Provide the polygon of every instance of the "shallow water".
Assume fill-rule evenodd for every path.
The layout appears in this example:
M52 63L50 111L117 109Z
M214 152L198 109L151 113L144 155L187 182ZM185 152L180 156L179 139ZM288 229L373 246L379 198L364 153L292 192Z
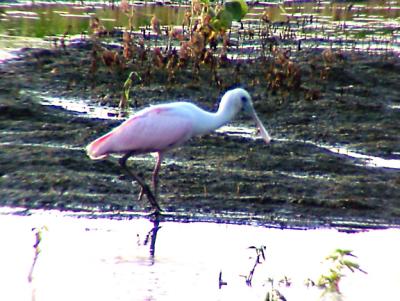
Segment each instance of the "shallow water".
M353 250L354 259L366 273L346 271L339 287L347 300L379 300L383 292L388 296L397 296L400 292L400 271L397 258L400 251L400 245L395 243L400 239L400 231L396 229L366 231L350 234L331 229L300 230L274 229L255 226L208 223L199 222L193 223L161 222L156 238L154 256L150 254L150 243L145 244L146 237L153 227L153 223L144 218L123 219L87 218L78 213L51 211L30 211L28 215L20 215L25 210L2 208L0 216L0 238L2 242L0 253L0 281L6 284L0 292L0 300L188 300L264 300L273 280L274 286L289 300L319 300L322 291L315 287L307 287L304 282L309 278L315 280L327 270L328 265L323 260L337 248ZM258 247L265 246L265 259L256 266L251 286L245 281L256 261L256 251L251 246ZM34 259L35 230L45 226L39 246L40 251L32 271L32 282L27 281ZM219 273L226 284L219 287Z
M243 18L244 29L239 29L242 25L237 22L233 24L231 38L239 43L241 47L231 54L233 57L250 56L261 51L261 31L267 31L269 36L291 48L303 47L312 48L333 48L345 50L358 50L382 53L400 51L399 21L400 15L400 0L380 1L372 0L355 3L357 4L305 1L262 2L250 7L249 13ZM36 37L45 38L51 43L63 36L78 35L85 37L91 33L90 20L94 16L98 18L103 26L109 30L116 28L132 28L136 30L140 28L149 36L153 34L149 26L152 17L156 15L161 25L176 26L181 26L185 11L191 7L184 5L176 5L160 6L151 1L146 5L134 4L125 11L118 6L92 3L88 5L41 3L31 5L30 2L25 4L0 6L3 11L0 15L0 48L12 48L18 48L18 43L13 47L9 43L9 39L16 37ZM260 21L263 14L269 22Z

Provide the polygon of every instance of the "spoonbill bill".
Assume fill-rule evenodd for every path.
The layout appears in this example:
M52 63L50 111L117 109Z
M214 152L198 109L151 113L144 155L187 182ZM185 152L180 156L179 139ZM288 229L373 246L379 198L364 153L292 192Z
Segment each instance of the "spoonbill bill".
M155 213L160 213L161 209L156 199L157 191L158 175L164 153L173 148L181 145L192 137L209 133L226 124L234 118L239 112L243 111L253 117L259 130L261 136L266 143L270 142L271 138L254 110L251 97L247 91L241 88L236 88L226 92L221 99L217 112L208 112L189 102L176 102L151 106L139 111L113 130L90 143L86 148L88 156L95 160L104 158L113 153L124 155L119 159L119 163L127 174L141 186L140 199L145 193ZM152 177L153 194L146 182L128 168L126 163L129 157L144 153L157 153L157 158Z

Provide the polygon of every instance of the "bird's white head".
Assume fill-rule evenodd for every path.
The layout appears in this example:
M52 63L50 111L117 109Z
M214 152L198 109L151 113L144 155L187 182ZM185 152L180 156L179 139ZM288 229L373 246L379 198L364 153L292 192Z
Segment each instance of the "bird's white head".
M235 115L241 111L243 111L253 117L256 123L262 137L267 144L271 141L271 138L260 120L257 115L253 106L252 100L250 95L247 91L242 88L236 88L231 90L230 90L225 93L221 100L220 109L231 110L232 115Z
M226 92L223 96L221 100L220 107L232 110L232 113L237 114L239 111L244 110L244 111L250 113L253 109L254 111L253 107L250 94L245 90L241 88L236 88Z

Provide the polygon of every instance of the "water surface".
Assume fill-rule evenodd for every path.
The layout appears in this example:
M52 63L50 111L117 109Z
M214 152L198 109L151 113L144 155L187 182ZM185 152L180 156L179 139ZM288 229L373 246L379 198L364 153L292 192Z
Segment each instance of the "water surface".
M367 274L346 272L340 287L347 300L380 300L383 291L387 297L399 295L400 271L397 258L400 251L400 244L394 243L400 239L400 231L395 229L367 231L349 234L332 229L301 230L275 229L255 226L203 223L160 222L153 257L150 253L149 243L145 244L146 238L153 225L149 220L143 218L125 219L88 219L77 214L54 211L37 211L28 216L10 215L10 211L19 211L14 209L1 208L0 223L7 226L0 228L2 247L0 251L0 281L6 284L0 292L1 300L170 300L263 300L273 284L288 300L320 300L321 289L305 286L307 279L316 279L328 269L324 258L337 248L353 250L354 259ZM27 281L34 257L35 229L43 227L40 251L32 273L32 282ZM254 266L256 256L255 247L265 246L265 258L254 270L254 275L251 285L246 284L246 278ZM226 285L219 286L219 273Z
M322 1L323 2L305 1L260 2L251 6L249 12L243 20L244 27L238 23L234 23L232 28L233 34L232 38L239 41L243 53L253 52L261 49L260 40L263 32L291 47L325 48L330 47L349 50L358 50L378 52L399 51L400 37L399 32L400 0L368 0L355 3ZM105 29L110 30L117 28L124 30L135 30L147 27L148 33L151 34L150 22L152 17L156 16L162 26L181 26L185 12L191 8L187 5L171 5L161 6L149 1L148 4L134 4L128 7L122 8L118 6L102 4L86 4L82 5L58 3L48 3L9 5L0 5L0 48L5 47L11 43L2 41L16 36L48 38L50 44L54 42L54 37L60 38L64 36L79 35L84 38L91 33L90 23L92 18L98 18Z

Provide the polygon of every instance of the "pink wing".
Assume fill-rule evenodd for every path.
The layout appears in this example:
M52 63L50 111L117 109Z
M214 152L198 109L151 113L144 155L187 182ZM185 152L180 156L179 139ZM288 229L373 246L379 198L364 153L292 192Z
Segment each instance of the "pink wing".
M111 153L125 153L131 151L136 151L139 153L164 151L177 145L181 144L190 138L192 134L192 123L190 119L183 114L180 113L178 108L165 108L155 107L144 111L132 117L110 132L92 142L87 148L88 155L93 159L100 159L105 157Z

